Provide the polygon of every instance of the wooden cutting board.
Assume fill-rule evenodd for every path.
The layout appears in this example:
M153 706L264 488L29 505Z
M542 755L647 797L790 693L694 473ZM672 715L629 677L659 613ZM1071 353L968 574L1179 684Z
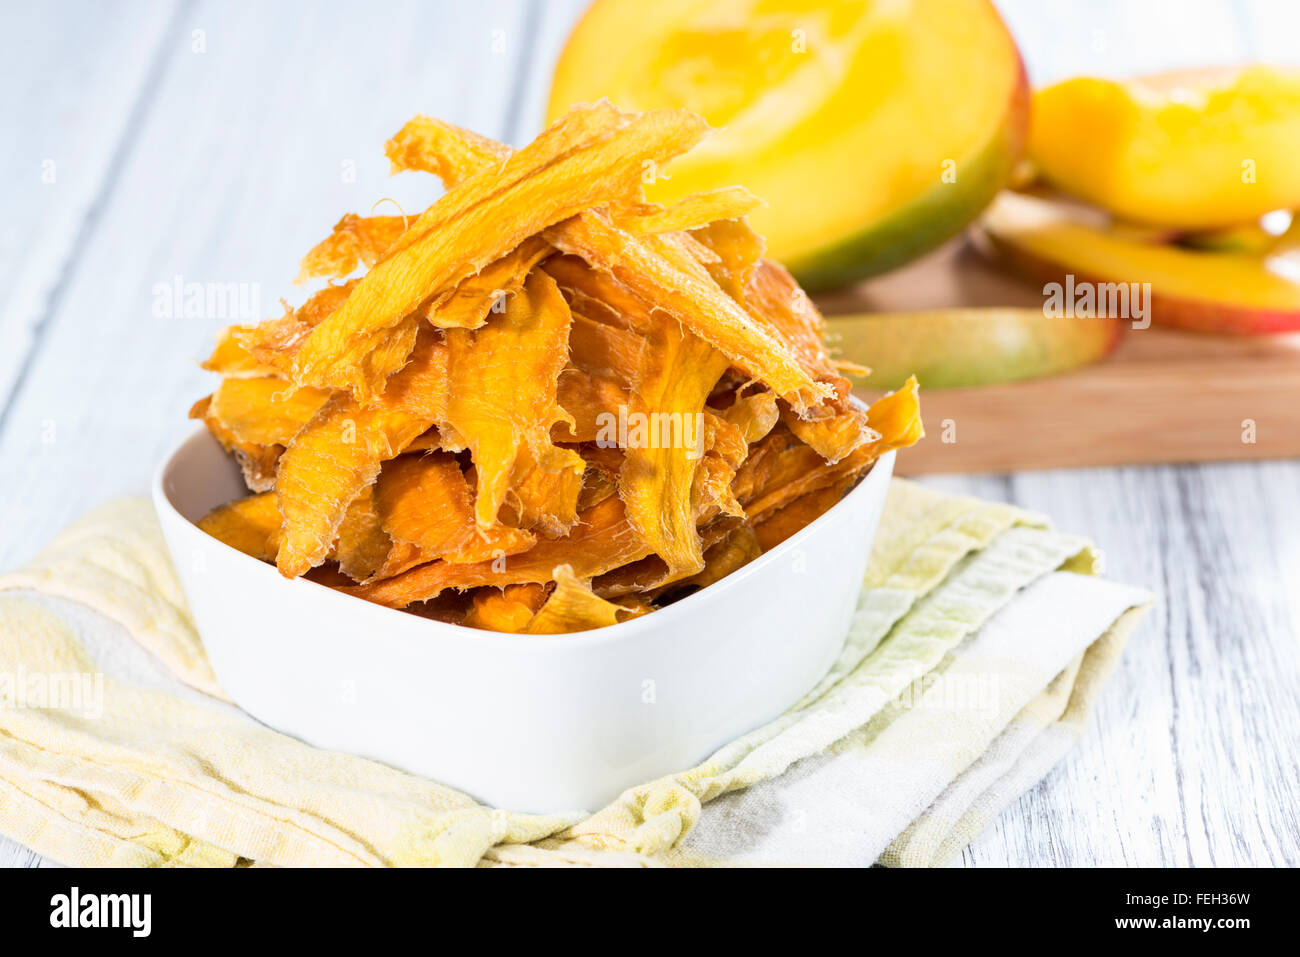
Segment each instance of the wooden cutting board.
M1154 323L1148 329L1127 329L1116 351L1104 361L1064 374L1030 381L946 390L927 390L921 381L922 410L928 436L898 459L899 474L954 472L998 472L1027 469L1300 457L1300 334L1263 338L1205 336L1162 329ZM817 298L834 332L834 314L989 305L1042 307L1041 289L998 272L964 241L956 241L915 264L847 291Z

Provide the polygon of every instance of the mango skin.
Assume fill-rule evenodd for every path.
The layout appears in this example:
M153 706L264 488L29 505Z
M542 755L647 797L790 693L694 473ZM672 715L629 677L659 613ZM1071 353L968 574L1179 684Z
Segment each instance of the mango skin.
M1229 227L1254 220L1270 211L1300 206L1300 70L1258 66L1241 69L1219 69L1166 74L1126 81L1086 78L1070 79L1039 91L1034 95L1027 153L1044 178L1060 189L1132 221L1195 230Z
M694 153L673 162L669 180L648 186L649 198L669 203L692 191L741 183L770 204L749 218L769 242L769 254L789 266L806 289L824 290L885 272L940 245L971 222L1009 176L1021 152L1027 128L1030 91L1019 51L990 0L917 0L911 7L879 1L858 7L815 0L758 0L749 16L737 20L736 7L721 0L670 0L652 5L626 0L596 0L576 27L557 63L547 114L554 118L572 103L606 96L626 110L684 106L701 112L721 130ZM815 57L819 46L817 18L842 21L856 17L871 25L865 37L834 86L803 86L791 101L792 85L809 79L776 55L778 42L789 44L790 27L808 27L808 54ZM756 106L769 93L780 103L770 113ZM756 31L750 42L738 42L726 31ZM717 44L700 38L722 20ZM956 172L955 182L944 182L945 172Z
M831 316L826 325L842 358L872 365L869 376L851 378L855 386L868 390L898 389L912 373L927 390L976 386L1038 378L1064 372L1101 360L1116 349L1127 323L1111 319L1045 317L1041 309L997 307L936 309L928 311Z

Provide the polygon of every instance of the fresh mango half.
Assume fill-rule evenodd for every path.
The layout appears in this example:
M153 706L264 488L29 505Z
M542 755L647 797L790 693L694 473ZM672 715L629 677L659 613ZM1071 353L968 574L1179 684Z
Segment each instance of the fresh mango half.
M701 113L719 131L647 187L649 198L667 203L698 191L742 183L769 203L750 215L752 225L767 238L770 255L788 265L807 289L823 289L886 271L938 245L973 219L1008 177L1022 149L1030 94L1019 52L992 4L986 0L913 0L909 2L820 0L596 0L571 35L556 67L548 111L552 119L575 103L606 97L623 109L686 107Z
M1188 71L1125 81L1076 77L1035 93L1027 152L1042 176L1060 189L1134 221L1198 230L1237 226L1275 210L1300 207L1300 68L1255 67Z
M1127 285L1131 290L1150 283L1150 297L1143 307L1152 323L1204 332L1254 334L1300 331L1300 258L1288 232L1263 255L1243 252L1198 250L1170 244L1145 242L1115 231L1071 205L1043 197L1006 192L1000 195L982 216L977 231L982 247L1019 271L1039 281L1063 283L1069 275L1072 289L1098 288L1100 284Z

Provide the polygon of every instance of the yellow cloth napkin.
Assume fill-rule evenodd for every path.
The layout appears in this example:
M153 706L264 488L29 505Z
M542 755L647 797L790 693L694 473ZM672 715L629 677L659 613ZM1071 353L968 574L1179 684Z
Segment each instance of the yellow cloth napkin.
M945 862L1049 768L1079 735L1092 702L1151 596L1092 576L1098 557L1084 539L1050 530L1043 519L1009 506L950 496L895 479L845 650L831 672L790 713L720 750L696 768L631 789L609 806L581 819L520 814L481 806L460 792L365 759L316 749L262 726L225 700L207 663L148 502L127 499L101 507L66 530L28 567L1 577L0 637L0 831L57 861L83 865L573 865L634 866L764 863L932 865Z

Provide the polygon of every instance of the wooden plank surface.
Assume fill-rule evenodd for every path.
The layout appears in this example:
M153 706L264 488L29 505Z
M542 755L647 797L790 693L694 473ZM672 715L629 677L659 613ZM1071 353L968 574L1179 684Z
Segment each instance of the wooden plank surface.
M409 114L423 110L520 143L537 131L553 58L581 5L575 2L235 4L60 3L4 7L0 35L6 66L30 85L27 106L8 98L0 106L5 166L5 267L20 275L31 267L7 254L35 250L34 286L63 289L34 312L40 335L22 337L31 317L5 298L0 330L19 356L0 393L8 408L0 429L0 568L21 562L83 508L114 495L144 491L154 462L187 425L182 410L208 383L187 358L201 355L221 319L158 319L152 315L152 288L178 272L197 281L259 282L262 312L272 314L277 296L301 296L289 283L298 255L345 210L365 210L385 195L411 205L427 201L430 187L412 174L389 180L379 145ZM1288 759L1300 732L1296 639L1300 624L1300 463L1263 462L1183 467L1162 466L934 476L927 484L1038 508L1064 528L1089 533L1108 553L1110 575L1157 591L1161 603L1134 638L1083 743L964 852L960 865L1300 864L1297 763ZM1082 70L1117 72L1284 54L1294 43L1300 6L1282 0L1241 3L1098 2L1081 7L1021 0L1001 4L1039 82ZM79 195L37 190L27 172L40 167L55 129L40 97L84 107L63 119L65 139L97 169ZM0 865L41 864L32 852L0 838ZM193 52L194 30L203 30L206 53Z

